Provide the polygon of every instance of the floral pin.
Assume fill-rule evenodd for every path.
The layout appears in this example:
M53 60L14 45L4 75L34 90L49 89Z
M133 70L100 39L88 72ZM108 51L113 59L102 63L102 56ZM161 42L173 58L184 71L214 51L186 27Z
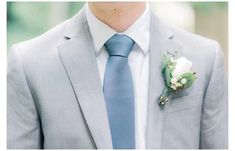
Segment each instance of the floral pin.
M163 56L163 60L162 73L163 76L165 81L165 87L159 99L159 105L162 110L166 104L170 100L174 93L183 89L190 88L188 87L192 86L196 78L196 73L191 71L192 63L192 62L183 57L176 58L176 56L168 53Z

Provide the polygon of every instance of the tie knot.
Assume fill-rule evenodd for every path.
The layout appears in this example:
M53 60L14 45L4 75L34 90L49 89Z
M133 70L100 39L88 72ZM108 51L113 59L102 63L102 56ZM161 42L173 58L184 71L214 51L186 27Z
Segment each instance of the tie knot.
M129 54L133 47L135 42L129 37L125 35L116 34L110 38L105 44L105 48L106 47L108 52L110 56L119 56L128 57Z

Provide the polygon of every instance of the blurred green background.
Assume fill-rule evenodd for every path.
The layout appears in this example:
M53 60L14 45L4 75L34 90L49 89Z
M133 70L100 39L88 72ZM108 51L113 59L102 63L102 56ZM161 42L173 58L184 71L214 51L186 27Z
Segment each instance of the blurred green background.
M43 33L62 21L71 17L75 14L81 9L84 4L84 2L33 2L8 2L7 5L7 36L8 36L7 40L8 44L7 45L8 47L15 43L30 39Z
M163 20L167 23L191 32L195 33L217 40L221 45L224 51L226 63L227 67L228 45L228 2L150 2L150 6L153 11ZM86 2L7 2L7 44L8 48L13 44L30 39L39 35L45 32L61 22L71 17L79 11L83 6Z

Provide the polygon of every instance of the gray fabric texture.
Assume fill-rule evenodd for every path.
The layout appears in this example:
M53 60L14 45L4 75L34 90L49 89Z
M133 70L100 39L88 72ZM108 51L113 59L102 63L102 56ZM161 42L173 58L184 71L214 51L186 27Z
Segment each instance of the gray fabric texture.
M84 7L79 13L72 18L60 24L46 33L34 39L14 45L9 52L8 60L7 95L7 148L10 149L42 148L47 149L53 148L64 149L108 149L112 148L112 143L103 93L93 44L86 20ZM224 149L228 148L228 114L227 91L227 80L224 68L224 64L223 55L220 46L215 41L168 26L161 21L151 12L150 51L150 65L149 92L146 135L146 148L151 149L196 149L200 148L217 149ZM181 91L175 95L165 109L161 110L158 105L158 99L164 87L164 80L161 74L161 55L168 51L174 53L176 50L181 57L182 55L193 62L193 69L197 74L198 78L192 87Z

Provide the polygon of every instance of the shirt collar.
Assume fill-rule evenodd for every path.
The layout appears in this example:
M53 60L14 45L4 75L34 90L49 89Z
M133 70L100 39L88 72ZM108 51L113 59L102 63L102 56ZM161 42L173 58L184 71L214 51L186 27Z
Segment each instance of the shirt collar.
M88 4L86 4L86 16L89 28L92 38L97 55L107 40L111 38L114 34L118 33L119 34L124 34L128 36L134 40L135 42L141 49L145 55L148 53L149 49L150 21L150 15L149 6L147 2L146 8L144 12L128 29L122 33L119 33L114 30L104 23L95 17L89 8Z

